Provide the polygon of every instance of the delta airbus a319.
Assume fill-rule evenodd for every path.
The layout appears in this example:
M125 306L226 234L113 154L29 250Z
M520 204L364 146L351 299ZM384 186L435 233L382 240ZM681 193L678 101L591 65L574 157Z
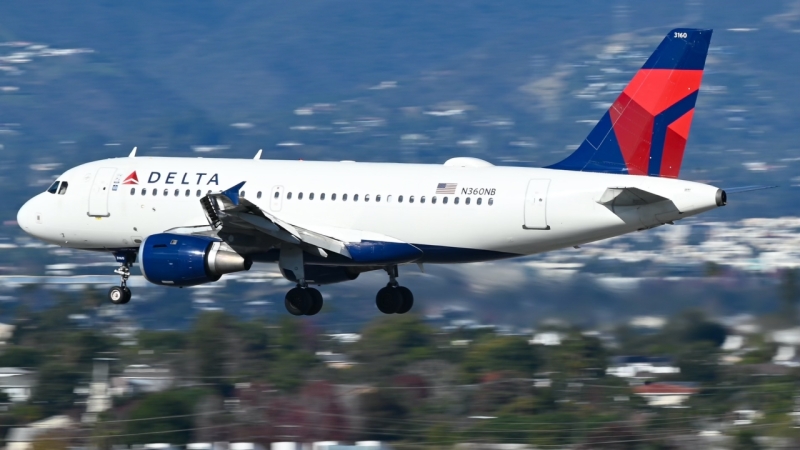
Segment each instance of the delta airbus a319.
M415 299L409 289L398 284L398 266L479 262L547 252L660 226L726 205L726 192L714 186L678 179L700 85L712 31L696 29L671 30L575 152L562 161L545 168L495 166L483 160L465 157L450 159L441 165L263 160L216 159L134 156L90 162L65 171L47 190L28 201L18 212L18 224L30 235L62 247L111 252L120 264L121 285L109 289L111 302L125 304L132 298L127 283L134 262L148 281L162 286L183 287L218 281L225 274L249 270L253 262L277 263L283 276L297 284L285 296L285 308L293 315L316 315L323 306L323 296L312 286L349 281L368 271L386 270L389 283L377 292L376 305L381 312L402 314L411 310Z

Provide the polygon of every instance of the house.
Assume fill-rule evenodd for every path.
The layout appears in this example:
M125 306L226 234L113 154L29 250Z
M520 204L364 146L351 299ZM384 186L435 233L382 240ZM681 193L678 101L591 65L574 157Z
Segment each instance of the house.
M315 354L321 361L325 363L327 367L335 369L348 369L357 364L351 360L347 356L343 354L335 353L328 351L319 351Z
M140 364L126 366L121 376L115 377L112 381L112 391L114 395L121 395L140 392L149 393L162 391L170 388L174 383L174 378L169 368L153 367L148 365Z
M699 392L699 388L694 383L664 382L658 382L637 386L633 388L634 393L644 398L647 402L649 406L664 407L681 407L684 402L694 395Z
M619 356L613 358L609 366L606 371L607 374L623 378L651 378L655 375L673 374L680 373L680 369L670 357L626 356Z
M34 372L19 368L0 368L0 391L6 393L12 402L25 402L30 398L33 386L35 385L35 376Z
M6 437L7 444L5 450L31 450L34 441L38 438L51 432L58 430L65 430L72 427L73 421L67 416L63 415L59 415L28 424L26 427L19 427L11 428Z

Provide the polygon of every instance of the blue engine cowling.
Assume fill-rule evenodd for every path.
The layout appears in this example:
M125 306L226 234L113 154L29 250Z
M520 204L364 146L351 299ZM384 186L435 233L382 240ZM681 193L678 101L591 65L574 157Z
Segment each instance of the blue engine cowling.
M209 237L163 233L148 236L139 248L139 265L144 278L155 284L171 286L192 286L219 280L223 274L247 270L251 267L252 263L249 259L225 248L220 240Z
M332 284L341 282L354 280L359 276L360 272L354 272L350 267L333 266L304 265L305 279L308 283L317 285ZM297 282L297 278L291 270L281 268L280 270L283 277L290 281Z

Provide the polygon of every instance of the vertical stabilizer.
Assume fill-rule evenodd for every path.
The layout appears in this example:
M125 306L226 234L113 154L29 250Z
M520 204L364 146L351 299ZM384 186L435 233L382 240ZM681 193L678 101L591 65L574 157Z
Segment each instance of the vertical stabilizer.
M549 168L565 170L658 176L674 178L678 177L688 137L712 32L708 30L680 28L671 30L576 151L565 159Z

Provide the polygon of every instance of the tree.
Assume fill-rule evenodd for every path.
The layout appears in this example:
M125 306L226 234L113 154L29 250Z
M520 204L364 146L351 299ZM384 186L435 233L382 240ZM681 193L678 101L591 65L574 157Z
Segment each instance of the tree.
M386 391L377 390L375 391L366 393L361 396L361 410L362 414L366 419L364 424L365 428L364 432L368 439L385 440L396 440L402 438L405 434L404 429L408 427L405 421L409 413L407 409L395 395Z
M42 354L39 350L29 347L11 346L6 348L4 353L0 357L0 367L34 368L39 366L43 359Z
M410 315L383 317L367 327L362 334L362 338L354 347L354 355L360 362L365 363L362 370L368 370L379 376L387 376L395 374L405 366L413 362L432 358L436 352L434 344L433 331L430 327L423 323L419 316Z
M496 371L517 371L524 377L531 377L540 365L540 357L536 348L528 343L525 338L513 336L495 336L489 337L474 345L466 355L463 365L463 370L469 382L475 382L481 374Z
M31 403L40 407L45 416L57 414L62 412L66 409L73 407L77 398L74 392L74 388L80 379L80 373L74 371L72 367L57 363L51 363L43 366L39 371L38 382L31 398Z
M791 326L795 325L797 321L798 305L800 301L800 280L798 280L798 269L791 269L783 272L780 287L780 296L782 303L783 317L787 325Z
M193 419L192 415L195 411L195 406L199 400L209 394L205 391L198 389L178 389L150 394L133 407L124 428L123 434L131 436L122 437L122 441L128 444L139 444L153 438L176 445L181 445L190 442L192 437Z

